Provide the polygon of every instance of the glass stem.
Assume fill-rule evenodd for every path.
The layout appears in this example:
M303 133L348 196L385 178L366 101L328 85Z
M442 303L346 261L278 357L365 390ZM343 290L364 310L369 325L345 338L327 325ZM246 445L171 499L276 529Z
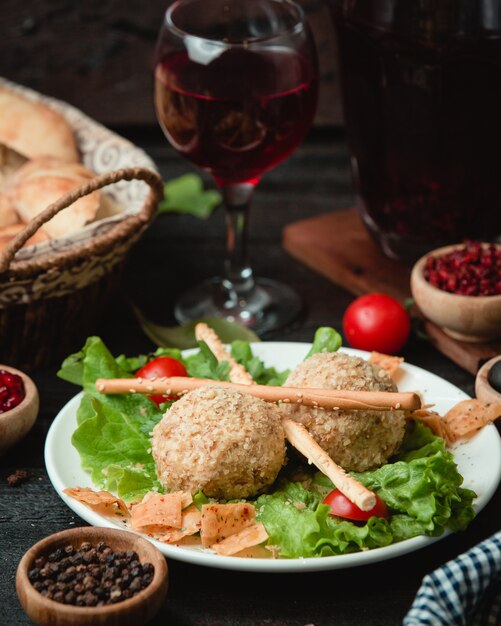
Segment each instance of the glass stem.
M226 214L226 257L224 265L224 271L223 286L227 296L226 307L230 308L241 306L254 289L255 282L252 269L249 264L248 251L248 232L249 212L254 188L252 184L243 183L221 187L221 191L224 199Z

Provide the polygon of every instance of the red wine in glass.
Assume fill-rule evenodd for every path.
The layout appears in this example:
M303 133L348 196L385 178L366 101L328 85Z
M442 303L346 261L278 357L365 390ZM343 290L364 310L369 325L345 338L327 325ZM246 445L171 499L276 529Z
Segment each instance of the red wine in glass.
M287 286L265 278L255 278L247 254L248 216L253 189L263 174L287 158L302 141L314 117L317 102L318 74L315 46L301 7L289 0L178 0L167 11L158 42L155 69L155 104L158 120L168 140L177 151L201 169L211 174L222 193L226 210L227 246L223 277L212 279L184 294L174 308L175 317L180 323L211 316L222 317L248 326L261 334L282 326L292 320L302 307L298 296Z
M287 50L257 51L230 48L206 66L190 59L186 51L173 53L160 60L156 68L156 108L159 121L171 144L183 155L202 169L212 174L219 185L239 183L256 183L262 174L287 158L304 138L315 113L317 96L317 77L310 64L296 52ZM245 80L234 82L226 77L243 74Z

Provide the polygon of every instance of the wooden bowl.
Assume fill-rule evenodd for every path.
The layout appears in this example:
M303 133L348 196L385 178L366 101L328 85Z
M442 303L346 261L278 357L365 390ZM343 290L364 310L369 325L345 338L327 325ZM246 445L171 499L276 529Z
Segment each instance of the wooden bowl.
M16 577L16 589L20 602L30 619L39 626L126 626L140 626L148 622L160 610L166 595L168 584L168 576L166 560L157 548L147 540L131 532L106 528L90 527L81 527L58 532L38 542L25 553L18 565ZM135 551L138 555L141 563L151 562L154 567L154 578L148 586L133 597L114 604L98 607L80 607L60 603L42 596L32 585L28 578L28 572L32 569L34 562L39 556L46 555L61 547L70 544L78 548L85 540L95 546L102 541L115 551Z
M501 354L500 354L486 362L479 370L476 376L475 383L475 393L476 397L484 402L496 403L501 405L501 393L495 390L490 384L488 380L488 375L491 368L496 362L501 361Z
M37 389L33 381L24 373L12 367L0 364L0 370L4 370L16 374L22 378L25 390L25 396L21 403L12 409L0 414L0 456L27 434L33 425L37 417L39 408L39 397Z
M467 342L484 342L501 337L501 295L485 296L466 296L446 292L430 284L424 277L423 272L426 260L430 256L440 256L455 249L462 248L462 244L437 249L419 259L414 266L411 273L411 289L414 301L425 317L440 327L448 334L454 338Z

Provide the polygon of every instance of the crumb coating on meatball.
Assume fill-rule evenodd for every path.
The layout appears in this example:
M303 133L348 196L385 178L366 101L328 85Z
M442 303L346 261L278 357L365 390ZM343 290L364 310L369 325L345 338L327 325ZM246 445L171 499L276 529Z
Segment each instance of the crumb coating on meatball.
M284 411L288 416L304 425L322 448L329 454L334 461L349 471L363 471L373 469L386 463L391 456L397 452L404 437L406 420L403 411L324 410L312 407L293 405L282 405ZM398 391L396 386L386 371L361 358L340 352L314 354L296 367L286 380L285 385L290 386L361 391Z
M285 442L281 414L275 405L236 391L208 385L188 393L174 403L153 430L152 451L159 479L167 491L186 490L194 494L201 489L206 496L222 499L246 498L262 492L273 483L285 461Z

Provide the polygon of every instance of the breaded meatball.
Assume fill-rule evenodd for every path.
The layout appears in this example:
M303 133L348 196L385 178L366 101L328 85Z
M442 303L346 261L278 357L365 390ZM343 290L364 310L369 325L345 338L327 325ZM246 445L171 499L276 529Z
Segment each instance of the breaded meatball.
M331 457L338 464L348 471L363 471L375 468L386 463L389 457L396 453L404 437L405 419L403 411L323 410L315 407L282 404L283 410L289 417L303 424L318 443ZM363 359L340 352L333 353L317 353L300 363L287 379L284 385L289 386L347 390L380 391L397 391L396 386L385 371Z
M152 451L159 479L167 491L185 490L193 493L202 490L206 496L222 499L246 498L260 493L272 484L285 461L285 442L281 416L275 405L236 391L213 386L206 386L190 392L174 403L153 430Z

